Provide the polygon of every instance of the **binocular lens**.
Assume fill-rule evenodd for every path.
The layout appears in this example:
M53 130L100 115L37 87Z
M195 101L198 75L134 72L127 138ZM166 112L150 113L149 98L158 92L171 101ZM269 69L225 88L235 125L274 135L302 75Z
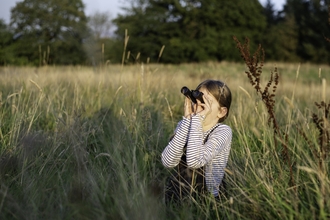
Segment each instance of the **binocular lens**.
M188 89L188 88L184 86L183 88L182 86L181 93L184 94L186 96L190 93L192 92Z
M191 90L185 86L181 88L181 93L190 99L193 103L197 103L197 102L196 98L197 99L203 103L204 103L203 98L203 93L197 90Z

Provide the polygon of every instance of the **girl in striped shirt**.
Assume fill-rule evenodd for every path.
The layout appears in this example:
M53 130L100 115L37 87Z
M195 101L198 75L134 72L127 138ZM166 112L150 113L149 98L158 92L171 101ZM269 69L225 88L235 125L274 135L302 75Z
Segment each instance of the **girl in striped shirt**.
M198 85L196 89L203 93L203 103L199 99L195 105L189 98L185 98L184 111L184 116L177 126L174 135L162 153L161 157L162 163L165 167L172 168L177 167L176 171L169 180L167 184L165 195L166 202L173 200L181 200L202 192L206 192L212 194L216 199L219 195L219 188L224 176L230 150L232 137L232 128L222 123L228 116L231 103L231 92L227 85L221 81L213 80L206 80Z

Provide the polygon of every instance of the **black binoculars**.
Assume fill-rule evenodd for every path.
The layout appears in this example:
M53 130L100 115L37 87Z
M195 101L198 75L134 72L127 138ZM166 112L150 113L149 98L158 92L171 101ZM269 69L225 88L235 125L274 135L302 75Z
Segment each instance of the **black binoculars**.
M203 93L197 90L191 90L189 89L185 86L181 88L181 93L190 99L193 103L197 103L197 100L201 101L201 103L204 103L203 98Z

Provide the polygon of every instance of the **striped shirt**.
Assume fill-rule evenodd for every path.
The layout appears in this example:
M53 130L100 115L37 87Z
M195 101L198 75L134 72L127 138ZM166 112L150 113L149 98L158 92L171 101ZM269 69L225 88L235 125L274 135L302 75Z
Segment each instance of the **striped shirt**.
M194 115L190 119L184 118L179 122L175 131L175 135L163 151L161 157L162 163L165 167L172 168L179 164L185 144L187 143L187 150L186 155L188 167L195 169L196 168L204 167L206 185L209 192L218 197L219 188L225 172L225 168L227 163L231 146L232 135L232 131L230 127L219 122L206 132L203 132L201 119L199 115ZM208 135L208 139L204 144L204 141Z

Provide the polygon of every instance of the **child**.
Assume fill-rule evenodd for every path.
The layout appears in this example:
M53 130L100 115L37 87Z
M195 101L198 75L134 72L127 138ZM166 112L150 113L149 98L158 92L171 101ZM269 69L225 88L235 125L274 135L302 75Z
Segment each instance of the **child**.
M232 137L232 131L230 127L222 123L228 116L231 103L231 93L229 88L223 82L214 80L206 80L198 85L196 89L203 93L203 103L198 99L192 110L192 101L188 98L185 99L184 112L184 117L178 124L174 135L162 153L161 159L164 166L170 168L177 167L177 171L167 183L165 198L166 202L173 200L179 201L202 192L207 192L218 198L220 194L219 189L224 176L230 150Z

